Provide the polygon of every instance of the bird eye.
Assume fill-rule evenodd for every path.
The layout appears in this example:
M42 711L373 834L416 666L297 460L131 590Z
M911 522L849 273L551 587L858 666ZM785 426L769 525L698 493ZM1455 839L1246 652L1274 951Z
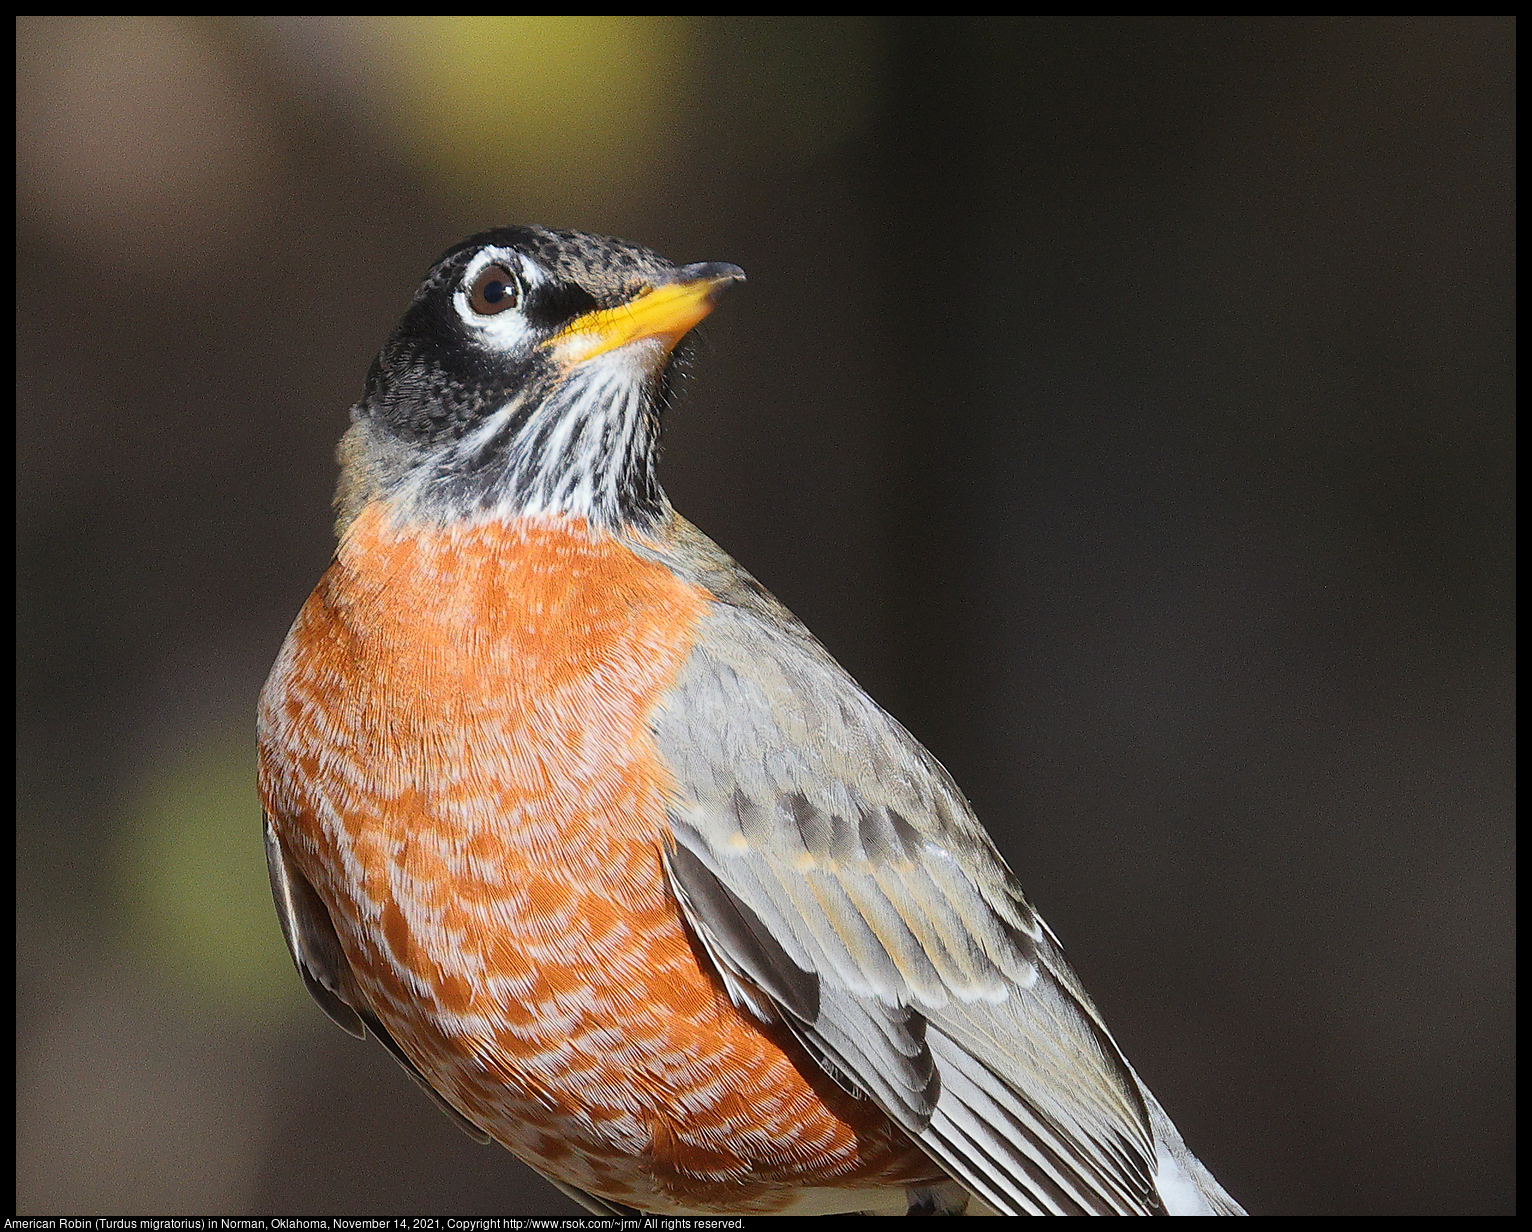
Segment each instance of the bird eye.
M477 276L469 293L469 304L473 311L480 315L494 315L516 306L519 297L515 276L503 266L496 264L487 265Z

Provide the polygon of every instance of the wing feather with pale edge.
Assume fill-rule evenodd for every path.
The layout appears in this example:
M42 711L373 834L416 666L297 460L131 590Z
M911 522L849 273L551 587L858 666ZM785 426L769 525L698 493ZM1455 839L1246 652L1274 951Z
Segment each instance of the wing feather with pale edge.
M1156 1145L1141 1089L1049 933L944 769L844 672L800 624L684 523L678 533L693 538L692 573L720 599L704 618L696 648L652 723L658 746L675 779L667 869L686 917L735 1001L753 1014L786 1023L825 1069L848 1089L871 1097L939 1163L997 1211L1020 1214L1156 1213L1164 1210L1155 1186Z

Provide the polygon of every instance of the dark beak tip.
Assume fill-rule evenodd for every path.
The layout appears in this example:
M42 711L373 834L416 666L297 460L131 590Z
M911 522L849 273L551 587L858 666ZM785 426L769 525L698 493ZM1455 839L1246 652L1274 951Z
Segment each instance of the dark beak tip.
M677 272L679 282L715 281L720 284L717 290L721 291L734 284L746 281L746 274L739 266L724 262L702 262L681 267Z

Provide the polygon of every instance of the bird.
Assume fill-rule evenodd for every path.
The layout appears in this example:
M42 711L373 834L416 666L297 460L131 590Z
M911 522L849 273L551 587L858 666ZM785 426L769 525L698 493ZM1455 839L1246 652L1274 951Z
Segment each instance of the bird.
M726 262L676 265L637 243L540 226L501 226L461 240L435 261L370 368L338 450L337 548L283 643L258 702L259 780L268 868L282 933L302 981L327 1016L355 1037L374 1036L466 1133L501 1144L590 1211L608 1214L1245 1214L1193 1154L1133 1068L953 778L760 583L674 509L656 477L661 428L693 330L745 273Z

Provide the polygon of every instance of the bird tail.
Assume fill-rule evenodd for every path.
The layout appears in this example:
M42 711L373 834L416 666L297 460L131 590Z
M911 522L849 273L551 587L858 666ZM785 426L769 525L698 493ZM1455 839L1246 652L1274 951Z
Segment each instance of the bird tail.
M1201 1162L1190 1151L1156 1098L1139 1082L1149 1114L1156 1150L1155 1185L1168 1214L1174 1216L1240 1216L1248 1214L1224 1189Z

